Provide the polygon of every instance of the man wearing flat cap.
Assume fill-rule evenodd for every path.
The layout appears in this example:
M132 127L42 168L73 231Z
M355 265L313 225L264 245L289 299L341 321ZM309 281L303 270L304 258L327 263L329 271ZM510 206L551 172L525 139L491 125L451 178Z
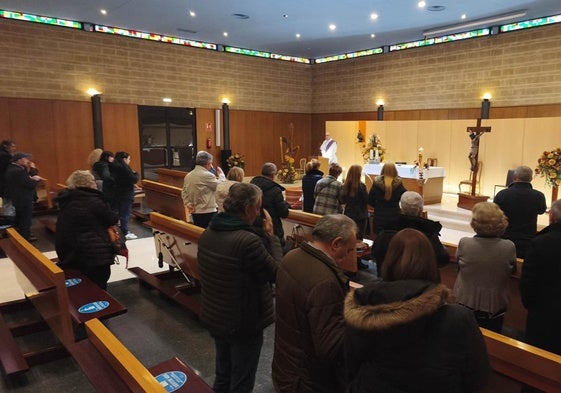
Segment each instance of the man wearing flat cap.
M27 170L31 154L19 152L17 152L12 156L11 163L6 170L5 179L5 196L12 201L15 208L15 219L14 224L19 233L28 241L32 241L31 230L33 205L36 193L36 185L42 179L39 175L30 176Z

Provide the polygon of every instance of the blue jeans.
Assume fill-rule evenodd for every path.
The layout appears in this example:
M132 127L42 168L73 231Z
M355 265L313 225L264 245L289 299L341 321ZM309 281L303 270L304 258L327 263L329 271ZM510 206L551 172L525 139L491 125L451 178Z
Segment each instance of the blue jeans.
M117 200L116 203L119 216L120 220L120 228L125 236L128 232L128 222L130 218L132 211L133 199L128 199L124 200Z
M230 339L214 336L216 352L215 375L215 380L213 386L214 393L248 393L252 392L255 382L255 377L259 360L260 353L263 342L263 332L258 335L253 337L241 339Z

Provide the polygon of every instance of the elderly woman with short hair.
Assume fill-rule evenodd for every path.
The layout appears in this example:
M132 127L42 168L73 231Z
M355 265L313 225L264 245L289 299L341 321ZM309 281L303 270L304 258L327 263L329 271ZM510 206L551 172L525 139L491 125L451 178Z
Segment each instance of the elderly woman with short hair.
M88 170L79 170L72 173L66 182L68 188L60 192L56 199L60 210L57 221L55 237L55 246L61 269L78 269L100 287L105 290L111 273L110 267L114 262L115 254L107 231L108 227L116 224L119 218L117 213L111 210L102 194L97 188L94 176Z
M516 269L516 249L513 241L500 238L508 224L508 220L498 205L488 202L480 202L473 207L471 225L476 233L475 237L463 237L459 242L456 255L459 269L453 292L458 302L472 310L480 326L501 333L505 312L509 301L508 281L510 276Z

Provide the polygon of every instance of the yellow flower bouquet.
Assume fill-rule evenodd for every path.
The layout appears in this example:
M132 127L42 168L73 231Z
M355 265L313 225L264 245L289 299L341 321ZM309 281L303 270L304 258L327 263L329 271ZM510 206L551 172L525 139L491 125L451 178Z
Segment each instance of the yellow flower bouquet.
M245 165L244 156L238 153L236 153L232 155L226 160L229 168L235 167L239 167L243 169L245 168Z
M552 187L557 187L561 186L561 147L551 151L544 151L538 159L538 164L535 169L535 173L545 178L546 183Z

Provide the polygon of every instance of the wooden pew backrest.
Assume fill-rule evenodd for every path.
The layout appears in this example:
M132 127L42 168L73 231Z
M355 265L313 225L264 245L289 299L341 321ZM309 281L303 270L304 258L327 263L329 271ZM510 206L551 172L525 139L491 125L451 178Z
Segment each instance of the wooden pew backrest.
M165 184L148 180L143 180L142 184L145 196L146 206L155 211L174 218L186 221L188 216L188 213L185 208L181 195L182 189L178 187L172 186Z
M184 183L184 179L188 172L164 168L159 168L155 170L158 175L158 182L162 183L177 187L182 188Z
M530 345L499 334L483 328L481 328L487 347L489 357L493 370L499 373L547 392L561 392L561 356L552 353Z
M69 310L69 302L65 282L65 275L63 271L28 242L13 228L7 229L8 238L1 241L1 246L14 264L18 281L26 296L33 304L62 343L66 345L74 341L74 335Z
M85 324L88 337L94 346L109 363L113 369L117 372L133 392L164 392L166 391L158 382L150 372L98 319L92 319Z

